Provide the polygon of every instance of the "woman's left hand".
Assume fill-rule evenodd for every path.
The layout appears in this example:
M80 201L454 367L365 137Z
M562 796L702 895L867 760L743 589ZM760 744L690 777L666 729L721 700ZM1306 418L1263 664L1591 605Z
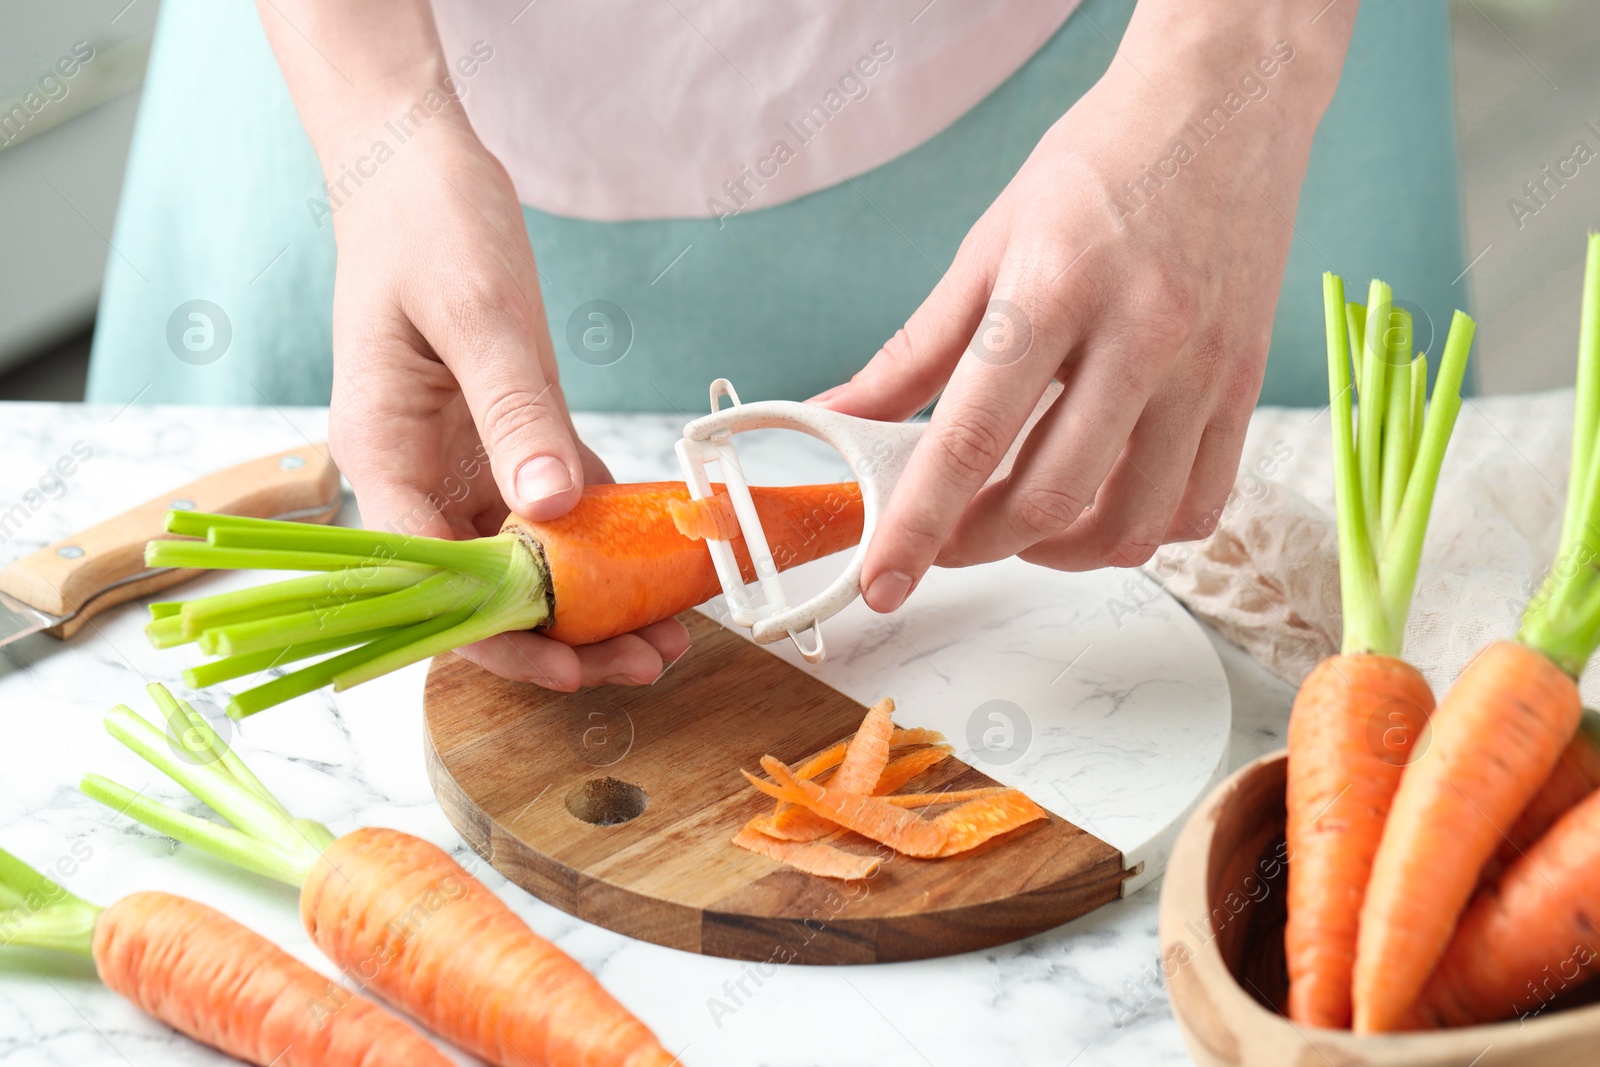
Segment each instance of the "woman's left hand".
M875 419L905 420L943 393L869 547L861 587L875 611L896 610L930 565L964 566L1011 556L1061 569L1139 565L1163 542L1203 537L1212 529L1235 476L1248 418L1260 391L1276 302L1312 135L1336 84L1355 5L1337 5L1310 24L1303 4L1142 0L1109 72L1055 124L963 242L949 270L903 328L851 381L814 400L834 410ZM1215 106L1227 120L1203 143L1194 124ZM1029 418L1057 380L1063 389L1035 424Z

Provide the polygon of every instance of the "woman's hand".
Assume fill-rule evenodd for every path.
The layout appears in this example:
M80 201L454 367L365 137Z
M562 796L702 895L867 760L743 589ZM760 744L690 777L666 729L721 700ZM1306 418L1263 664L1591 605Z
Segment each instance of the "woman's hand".
M897 609L929 566L974 564L1014 555L1060 570L1139 565L1163 542L1203 537L1212 530L1236 473L1245 428L1262 382L1274 311L1313 131L1333 91L1353 20L1354 4L1335 5L1314 23L1304 5L1142 0L1108 74L1052 127L1002 194L971 230L947 273L905 326L850 382L815 399L835 410L877 419L906 419L944 392L873 537L862 574L865 599L878 612Z
M554 518L574 507L586 483L612 480L602 462L578 441L563 398L535 265L517 198L505 169L480 144L453 94L428 11L407 21L388 8L370 24L402 39L383 42L387 67L365 71L361 84L388 88L356 100L350 84L328 74L326 62L297 28L276 25L282 4L262 4L263 18L331 186L344 177L332 218L338 249L333 316L334 380L328 433L335 461L354 487L366 526L409 534L461 538L495 533L510 510L530 519ZM688 647L687 631L674 619L632 634L576 649L533 633L508 633L460 650L461 655L502 676L564 690L604 683L647 684ZM379 161L370 150L393 115L403 115L430 91L447 96L443 109L431 109L418 130ZM302 12L327 54L349 57L366 29L338 47L339 10L322 6ZM361 162L359 185L346 177Z

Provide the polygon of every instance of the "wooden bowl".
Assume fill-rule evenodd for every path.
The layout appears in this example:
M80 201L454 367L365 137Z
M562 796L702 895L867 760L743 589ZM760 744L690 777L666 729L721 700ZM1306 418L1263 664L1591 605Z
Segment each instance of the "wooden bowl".
M1600 1004L1557 1001L1533 1019L1419 1034L1360 1037L1348 1031L1301 1027L1280 1013L1287 987L1283 942L1287 880L1284 839L1287 756L1281 750L1243 767L1205 798L1180 834L1166 872L1160 904L1161 964L1173 1011L1195 1062L1204 1067L1588 1067L1600 1063ZM1592 1001L1596 991L1585 987L1585 998Z

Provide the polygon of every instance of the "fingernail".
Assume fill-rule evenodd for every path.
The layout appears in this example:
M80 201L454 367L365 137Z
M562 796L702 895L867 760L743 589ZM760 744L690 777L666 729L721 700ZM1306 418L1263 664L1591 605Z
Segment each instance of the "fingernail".
M571 489L573 482L568 466L557 457L546 455L527 460L518 470L515 479L515 489L521 506L530 506Z
M886 571L875 577L863 594L870 608L880 613L891 613L902 605L910 592L913 583L910 576L901 571Z
M807 403L820 404L825 402L840 392L845 388L845 384L840 384L810 398L806 401Z

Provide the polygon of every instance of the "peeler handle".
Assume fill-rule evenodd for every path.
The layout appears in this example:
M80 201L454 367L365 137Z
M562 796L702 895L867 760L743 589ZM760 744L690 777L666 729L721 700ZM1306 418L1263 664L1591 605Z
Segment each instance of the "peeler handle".
M860 581L865 555L880 515L927 424L923 423L888 423L854 417L809 404L790 401L761 401L724 408L687 424L682 434L686 440L707 443L722 440L734 433L755 429L787 429L799 431L829 444L840 453L860 484L863 500L864 524L860 543L840 575L829 586L805 602L759 618L750 625L757 643L772 643L790 636L808 662L822 659L820 632L813 651L800 644L799 636L844 608L861 594Z

